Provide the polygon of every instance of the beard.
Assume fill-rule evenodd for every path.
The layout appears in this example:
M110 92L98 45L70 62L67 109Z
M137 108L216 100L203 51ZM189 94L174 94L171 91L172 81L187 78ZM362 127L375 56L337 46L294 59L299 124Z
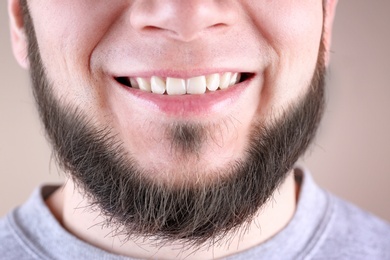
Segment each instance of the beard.
M196 182L189 181L174 185L149 178L150 174L141 168L130 155L138 151L127 151L118 137L109 125L97 127L86 113L79 108L63 102L56 98L53 92L53 86L49 81L42 63L32 21L26 3L22 1L26 31L28 36L30 69L34 95L47 136L53 147L58 163L89 201L91 210L97 210L103 215L106 222L101 224L114 228L116 235L121 235L127 239L136 239L140 237L155 238L161 243L177 241L192 246L199 246L210 240L214 243L250 223L261 208L271 199L272 195L284 180L294 164L307 148L314 136L322 115L324 104L324 85L325 69L323 60L324 54L323 43L319 48L318 62L307 93L288 107L278 118L267 122L259 121L253 123L243 159L232 162L226 167L214 173L199 173L200 176L207 175L219 177L212 180ZM207 131L201 124L180 122L172 125L167 136L175 149L183 151L187 154L199 152Z

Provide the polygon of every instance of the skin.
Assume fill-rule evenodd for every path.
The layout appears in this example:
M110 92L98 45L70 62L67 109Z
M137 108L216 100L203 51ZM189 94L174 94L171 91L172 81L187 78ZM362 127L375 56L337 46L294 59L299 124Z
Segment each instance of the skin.
M184 179L196 180L208 178L219 178L212 175L216 170L228 167L229 163L242 159L251 127L257 121L267 122L278 117L289 105L306 93L317 62L319 44L323 35L325 49L329 51L331 29L336 1L326 1L326 16L324 21L322 2L305 0L293 1L173 1L126 1L122 0L114 1L54 1L30 0L29 4L43 64L46 69L49 80L54 83L54 95L65 103L77 107L89 114L97 126L111 126L128 151L137 151L134 155L135 160L156 179L162 182L179 182ZM206 116L182 114L169 115L144 105L126 94L112 82L112 75L136 76L165 74L186 77L208 74L213 70L251 72L254 76L239 98L230 104L213 107ZM105 237L111 230L92 229L85 230L85 226L99 222L95 215L79 211L74 215L74 208L85 201L70 179L65 188L51 197L48 202L56 216L69 231L88 242L112 252L142 258L147 257L168 258L177 256L174 244L157 248L145 240L145 251L133 246L131 241L122 247L120 240ZM225 242L191 254L194 259L203 258L221 257L250 248L273 236L285 226L293 215L296 203L295 183L291 173L274 196L274 203L266 206L259 214L239 244L237 235L228 250ZM172 144L161 129L178 122L198 123L208 129L213 141L203 143L199 153L183 155L172 150ZM18 1L8 0L11 20L11 32L15 56L22 67L28 68L25 32ZM257 222L266 227L260 234ZM190 254L191 250L182 252L183 257ZM201 176L196 169L205 169ZM278 219L269 225L271 219Z

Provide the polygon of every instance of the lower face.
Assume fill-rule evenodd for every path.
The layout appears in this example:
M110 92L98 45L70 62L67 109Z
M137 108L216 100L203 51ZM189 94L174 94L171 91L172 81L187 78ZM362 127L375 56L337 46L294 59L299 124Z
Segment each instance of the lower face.
M282 182L293 165L309 144L314 134L321 116L323 101L323 51L321 47L322 4L302 0L295 4L260 1L256 7L240 3L238 23L222 35L198 39L192 42L171 42L164 38L149 38L135 31L131 38L123 20L132 7L123 12L124 1L115 2L108 12L103 1L95 5L90 17L86 21L76 14L88 11L88 1L74 9L77 1L72 5L50 2L50 8L41 9L38 4L31 4L27 20L31 16L35 28L30 27L29 47L31 71L38 106L49 137L57 153L59 163L90 199L121 233L125 232L128 236L157 236L164 240L186 240L192 243L201 243L229 232L251 219ZM195 82L197 92L201 81L212 74L219 74L221 79L227 72L238 73L242 81L230 79L232 86L214 91L208 90L201 94L170 95L179 89L167 82L175 80L186 83L187 93L191 79ZM157 79L165 82L165 94L159 94L143 89L142 85ZM78 26L74 31L69 29L70 16ZM62 12L44 13L52 8ZM274 14L282 19L273 22ZM54 27L44 26L51 21ZM39 19L40 12L47 19ZM91 21L93 17L100 17L98 21Z

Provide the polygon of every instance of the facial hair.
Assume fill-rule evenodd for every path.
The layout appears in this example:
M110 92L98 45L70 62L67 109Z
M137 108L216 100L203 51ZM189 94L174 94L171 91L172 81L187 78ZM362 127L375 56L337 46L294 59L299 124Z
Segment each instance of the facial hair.
M53 147L58 163L87 198L91 209L98 210L104 217L108 226L127 239L135 239L139 237L157 238L161 243L177 241L190 246L200 246L209 241L214 243L249 223L284 180L287 174L311 142L321 119L324 105L324 48L321 42L317 66L307 93L300 99L289 105L279 117L266 123L259 121L253 123L245 152L241 160L232 162L224 169L210 175L219 177L212 181L195 183L184 182L179 185L172 185L147 178L149 174L143 170L130 155L138 151L128 152L109 126L97 127L89 116L77 106L63 103L56 98L43 66L32 21L24 0L21 3L23 9L28 45L30 68L34 96L36 100L40 116L46 130L47 136ZM176 124L172 129L170 137L177 147L189 153L198 151L205 130L199 124Z

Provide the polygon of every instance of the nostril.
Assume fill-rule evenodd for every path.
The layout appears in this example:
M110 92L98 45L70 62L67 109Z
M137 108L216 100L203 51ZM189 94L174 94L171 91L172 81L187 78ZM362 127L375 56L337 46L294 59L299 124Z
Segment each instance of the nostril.
M223 23L218 23L216 24L211 25L207 28L222 28L228 26L227 24Z
M145 26L143 29L144 31L155 32L161 31L165 29L160 28L156 26Z

